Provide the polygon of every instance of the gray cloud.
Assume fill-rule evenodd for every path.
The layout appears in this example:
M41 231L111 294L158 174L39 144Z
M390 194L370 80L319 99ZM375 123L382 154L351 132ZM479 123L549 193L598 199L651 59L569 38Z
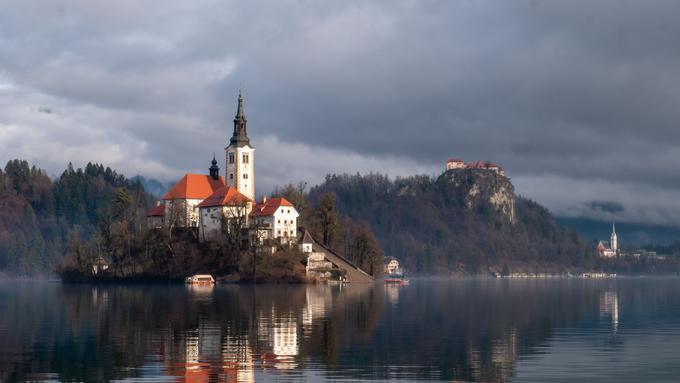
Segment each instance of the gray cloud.
M0 15L0 149L6 158L26 157L56 173L69 161L102 161L129 173L171 180L186 171L203 171L213 153L222 151L230 131L236 89L243 83L251 136L258 150L258 189L265 192L275 184L300 180L318 181L326 171L438 172L447 156L503 162L521 192L560 213L680 225L671 211L680 211L673 196L680 191L680 174L672 170L680 164L680 53L675 46L680 39L680 3L668 1L427 1L354 1L332 2L296 1L165 1L140 5L137 1L95 2L84 0L43 2L6 0ZM623 206L620 212L588 206L590 201L606 201ZM280 157L288 164L286 173L276 164Z

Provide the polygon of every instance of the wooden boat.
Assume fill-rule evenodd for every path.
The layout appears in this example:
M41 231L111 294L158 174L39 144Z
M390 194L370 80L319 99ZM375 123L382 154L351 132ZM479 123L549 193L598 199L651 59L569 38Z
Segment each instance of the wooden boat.
M215 284L215 280L214 279L211 275L207 274L197 274L192 276L186 277L185 282L186 284L201 285L211 285Z

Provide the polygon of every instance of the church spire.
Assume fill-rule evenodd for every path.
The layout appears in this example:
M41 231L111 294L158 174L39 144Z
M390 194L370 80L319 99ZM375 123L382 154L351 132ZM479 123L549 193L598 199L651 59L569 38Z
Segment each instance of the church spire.
M220 179L219 178L219 168L217 165L217 161L214 153L209 170L210 177L216 180Z
M239 146L250 145L249 139L247 135L247 119L245 118L244 109L243 105L244 101L241 90L239 89L237 109L236 115L234 119L234 126L233 135L229 143Z

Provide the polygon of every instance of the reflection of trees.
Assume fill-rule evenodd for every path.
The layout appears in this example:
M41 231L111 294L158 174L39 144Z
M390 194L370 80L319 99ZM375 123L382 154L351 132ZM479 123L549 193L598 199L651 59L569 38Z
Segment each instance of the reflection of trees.
M0 291L0 330L3 337L0 347L0 381L23 381L38 373L54 372L58 380L83 381L108 381L140 376L143 371L154 371L186 381L213 380L243 382L253 381L255 370L267 374L291 374L290 369L303 369L322 364L330 376L386 380L390 378L430 379L503 382L512 377L517 359L545 343L557 328L581 326L601 326L611 334L613 322L640 312L635 321L626 321L626 327L653 325L645 322L671 315L668 308L680 304L672 289L638 281L632 284L575 280L543 281L474 280L450 282L418 282L398 289L398 298L390 299L396 293L381 285L331 286L222 286L200 289L172 286L92 286L21 284Z
M25 380L37 371L55 373L59 380L86 381L106 381L140 376L143 366L153 362L165 374L175 376L185 381L254 381L254 368L278 370L297 367L308 353L327 353L324 347L336 348L335 343L317 339L353 339L347 333L361 334L367 331L367 323L376 324L379 308L351 288L322 286L317 289L323 292L313 307L309 307L310 297L317 293L315 286L221 286L214 289L197 290L180 286L115 286L33 285L28 290L17 289L8 301L0 301L4 316L0 321L2 328L18 329L0 343L0 381ZM355 298L360 306L372 305L376 308L369 313L363 310L352 310ZM303 333L303 326L308 326L308 338ZM319 310L319 303L327 308Z

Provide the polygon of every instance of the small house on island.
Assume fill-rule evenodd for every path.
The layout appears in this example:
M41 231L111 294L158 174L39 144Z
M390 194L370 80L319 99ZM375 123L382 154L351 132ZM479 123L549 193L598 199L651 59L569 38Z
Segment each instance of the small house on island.
M384 258L384 273L390 275L390 274L394 274L399 270L400 266L400 264L398 260L394 257L389 256Z
M293 204L284 198L268 198L264 197L262 201L254 206L250 215L252 232L251 237L254 242L260 242L265 239L276 239L283 243L291 243L295 241L297 236L297 218L299 215Z

